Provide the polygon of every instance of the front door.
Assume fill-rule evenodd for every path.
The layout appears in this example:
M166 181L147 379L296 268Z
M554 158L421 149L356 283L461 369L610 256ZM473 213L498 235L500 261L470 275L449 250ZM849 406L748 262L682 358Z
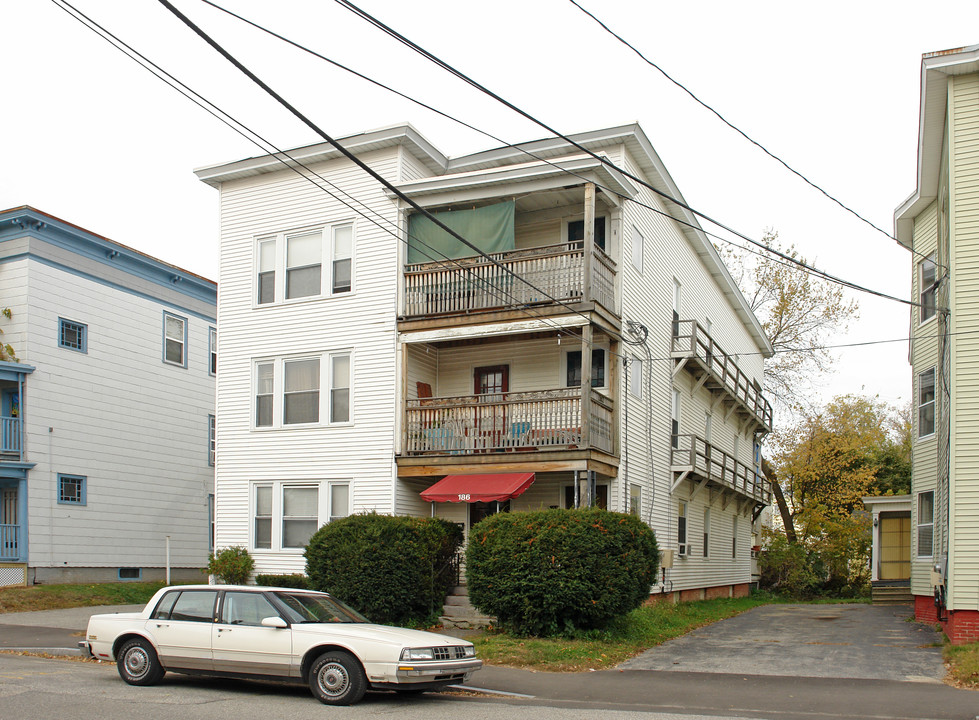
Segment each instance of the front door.
M499 512L510 512L510 500L502 502L475 502L469 503L469 530L477 523L483 519Z
M880 516L880 557L879 580L905 580L910 578L910 547L911 521L910 517L894 517Z
M506 412L504 403L509 387L509 367L505 365L478 367L474 369L474 392L477 404L475 410L475 448L484 450L499 448L506 433Z
M0 560L15 560L19 558L17 499L17 488L8 487L0 489Z

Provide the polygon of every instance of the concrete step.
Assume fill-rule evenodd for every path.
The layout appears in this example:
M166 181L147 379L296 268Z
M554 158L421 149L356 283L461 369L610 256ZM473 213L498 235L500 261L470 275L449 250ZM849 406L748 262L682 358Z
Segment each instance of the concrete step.
M485 615L471 605L466 586L457 586L446 598L443 608L443 615L439 618L444 627L465 629L482 628L496 624L495 618Z

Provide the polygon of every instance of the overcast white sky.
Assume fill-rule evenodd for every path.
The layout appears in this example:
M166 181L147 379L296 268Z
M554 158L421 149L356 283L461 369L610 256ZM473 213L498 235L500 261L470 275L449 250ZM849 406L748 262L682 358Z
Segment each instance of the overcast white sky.
M880 227L892 232L893 209L914 190L921 53L979 43L979 4L972 0L917 2L643 2L635 0L579 1L741 129ZM690 205L755 238L772 227L812 262L833 274L899 297L908 297L911 263L908 253L807 186L700 107L566 0L498 0L490 4L451 0L362 0L358 5L564 134L639 121ZM0 210L26 204L192 271L218 280L218 194L191 173L196 167L260 154L255 147L139 67L47 0L0 5L0 68L5 93L0 118ZM220 0L224 6L511 143L542 137L545 132L446 75L329 0ZM456 156L498 144L270 39L197 0L173 1L333 137L408 121L444 152ZM207 47L155 0L75 0L71 3L249 126L285 149L319 140ZM911 397L906 342L841 351L837 371L822 393L866 392L895 403ZM908 306L860 294L861 316L837 342L863 342L907 337Z

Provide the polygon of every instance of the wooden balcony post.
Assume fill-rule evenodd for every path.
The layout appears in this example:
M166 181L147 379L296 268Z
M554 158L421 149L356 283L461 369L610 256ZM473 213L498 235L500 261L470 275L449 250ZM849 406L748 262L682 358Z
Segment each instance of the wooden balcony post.
M590 429L592 385L592 353L593 327L589 324L582 327L581 384L581 431L582 447L591 448L591 434Z
M595 213L595 184L589 182L584 185L584 222L583 275L583 301L590 301L594 300L592 281L595 242L594 235Z

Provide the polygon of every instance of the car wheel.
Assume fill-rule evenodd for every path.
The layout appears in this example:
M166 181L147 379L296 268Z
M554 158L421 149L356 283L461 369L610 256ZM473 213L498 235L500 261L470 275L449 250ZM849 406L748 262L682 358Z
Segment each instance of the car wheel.
M117 658L117 668L122 679L128 684L140 686L146 686L158 683L162 678L166 671L160 663L153 647L146 639L136 638L126 642L119 651Z
M314 661L310 669L309 684L312 693L320 702L330 705L353 705L362 698L366 690L366 678L359 662L350 654L340 651L333 651L322 655Z

